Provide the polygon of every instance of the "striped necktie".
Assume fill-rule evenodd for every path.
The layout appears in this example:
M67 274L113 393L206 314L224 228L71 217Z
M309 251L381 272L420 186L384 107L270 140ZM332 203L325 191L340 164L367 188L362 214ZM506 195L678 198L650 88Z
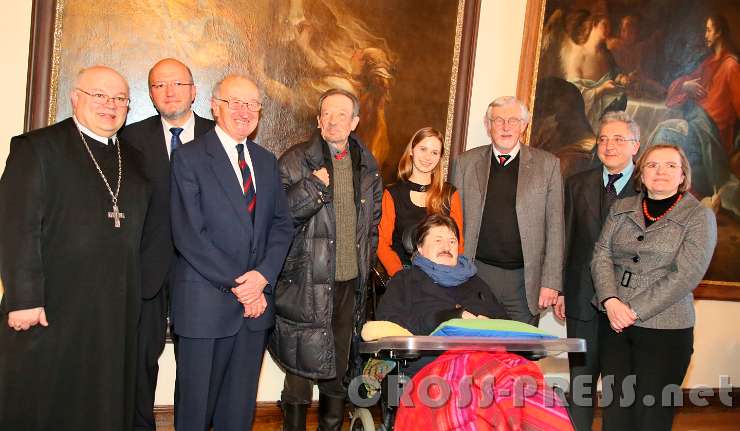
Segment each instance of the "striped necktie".
M244 155L244 144L237 144L238 158L238 163L241 173L244 194L247 202L247 208L253 222L254 220L254 212L256 204L256 194L252 180L251 172Z

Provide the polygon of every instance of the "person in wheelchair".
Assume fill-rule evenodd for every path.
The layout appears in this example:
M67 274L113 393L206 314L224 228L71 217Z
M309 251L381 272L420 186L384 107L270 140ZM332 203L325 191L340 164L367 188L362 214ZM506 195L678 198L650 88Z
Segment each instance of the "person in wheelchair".
M405 328L415 335L428 335L434 331L438 325L450 319L459 318L471 319L480 318L508 319L505 309L496 299L484 281L476 275L477 270L473 262L466 257L458 254L459 231L456 222L448 216L441 214L433 214L426 217L418 226L413 236L414 250L411 267L398 272L389 282L387 290L381 298L376 313L376 319L393 322Z

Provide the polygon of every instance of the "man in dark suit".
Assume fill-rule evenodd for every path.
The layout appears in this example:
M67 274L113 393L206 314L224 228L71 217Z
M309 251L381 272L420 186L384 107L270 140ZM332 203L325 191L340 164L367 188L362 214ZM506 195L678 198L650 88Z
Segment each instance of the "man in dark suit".
M150 189L140 163L141 156L135 148L118 139L117 132L124 123L129 103L129 86L120 74L104 65L81 70L70 93L74 116L56 124L15 137L11 141L10 154L0 182L0 274L5 290L0 307L0 430L99 430L130 431L132 427L137 328L140 302L140 252L143 227L150 199Z
M168 58L159 61L150 70L148 80L151 99L159 114L129 125L121 131L121 138L139 150L143 156L143 164L153 192L145 229L142 259L142 300L138 334L137 373L136 399L134 423L135 430L156 430L153 412L154 399L158 373L158 360L164 348L167 321L168 299L168 275L175 256L171 235L170 218L170 157L171 151L212 129L214 125L213 121L199 117L190 109L197 93L190 68L177 60Z
M564 273L564 295L559 298L555 310L557 316L566 320L568 337L585 338L587 345L587 352L569 354L571 411L577 430L591 430L596 388L600 368L597 336L599 319L597 311L591 303L595 293L590 268L594 247L611 205L616 199L636 194L632 179L634 169L633 158L639 150L639 126L625 113L620 111L605 114L601 121L600 131L597 137L597 154L603 166L576 174L567 180L565 189L566 263Z
M240 76L228 76L214 87L211 104L216 122L215 129L173 152L171 217L174 243L179 254L174 267L171 285L171 317L178 340L177 382L179 390L176 408L175 425L178 431L214 429L243 431L251 428L260 369L269 328L274 324L273 289L293 237L293 224L274 155L248 139L257 127L261 105L260 92L251 80Z

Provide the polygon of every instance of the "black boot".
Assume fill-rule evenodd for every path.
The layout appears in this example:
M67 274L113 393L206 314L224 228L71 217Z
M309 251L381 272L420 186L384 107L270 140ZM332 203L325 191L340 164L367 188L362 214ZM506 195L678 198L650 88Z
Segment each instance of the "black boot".
M282 402L281 407L283 415L283 431L306 431L306 418L308 405L304 404L290 404Z
M345 398L332 397L320 393L319 404L319 416L318 431L341 431L344 418Z

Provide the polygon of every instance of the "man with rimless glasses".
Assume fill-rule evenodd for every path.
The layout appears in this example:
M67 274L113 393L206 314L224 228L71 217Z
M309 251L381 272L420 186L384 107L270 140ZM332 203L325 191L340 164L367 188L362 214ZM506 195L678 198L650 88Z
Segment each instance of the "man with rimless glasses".
M131 430L137 331L140 304L141 260L141 240L150 193L137 149L118 139L117 132L124 123L129 106L129 86L120 74L104 65L81 70L70 93L74 116L51 126L14 137L11 142L10 153L0 184L0 273L5 290L0 309L0 430Z
M602 117L597 140L597 154L602 166L576 174L566 180L565 199L566 250L564 276L564 295L560 297L556 310L558 317L566 320L568 337L585 339L587 344L586 353L569 354L570 382L570 410L576 429L590 430L592 426L597 382L600 374L599 347L598 335L600 319L597 310L592 304L595 290L590 267L595 245L610 209L615 200L637 194L632 178L635 166L633 160L640 147L640 132L638 124L624 111L608 112Z
M138 333L137 386L134 425L136 430L155 430L153 410L158 372L158 360L164 348L167 323L170 269L175 257L171 234L169 209L170 193L170 155L173 150L212 129L214 125L213 121L198 116L191 110L196 94L196 89L190 69L178 60L171 58L165 58L156 63L148 73L149 96L158 114L127 126L121 132L121 138L142 152L145 171L152 187L152 200L145 228L142 262L142 279L141 314Z
M562 180L559 161L554 155L522 143L530 116L525 104L513 97L506 96L495 99L488 107L483 121L492 144L468 150L459 157L451 169L451 180L460 193L463 204L465 255L475 260L479 275L487 284L512 319L537 325L541 311L556 304L561 287L563 247L563 205Z

